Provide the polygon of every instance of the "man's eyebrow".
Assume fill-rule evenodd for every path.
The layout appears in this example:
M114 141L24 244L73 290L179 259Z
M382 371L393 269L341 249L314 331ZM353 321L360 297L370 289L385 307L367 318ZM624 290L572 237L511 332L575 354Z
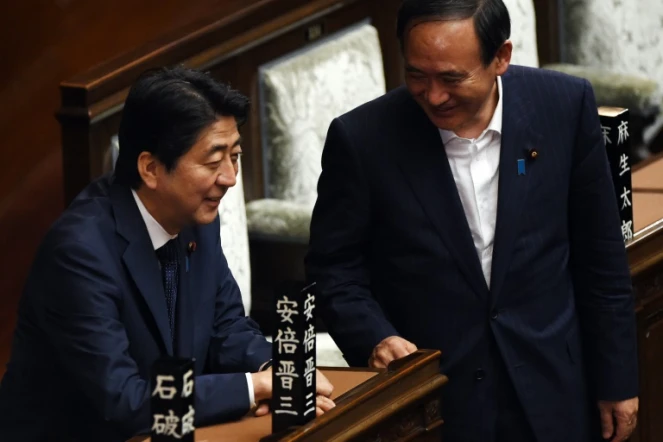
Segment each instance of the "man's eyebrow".
M461 78L467 76L467 72L461 71L455 71L452 70L448 71L443 71L437 74L440 76L451 77L456 77Z
M406 65L405 70L409 72L423 73L424 72L415 67L410 65Z
M462 71L448 70L444 71L438 72L434 75L439 76L457 78L461 78L466 77L469 73ZM417 68L408 64L404 69L409 72L420 73L425 73Z
M215 153L219 151L227 150L229 145L225 144L218 144L213 146L212 146L210 150L208 151L207 156L210 156ZM238 146L242 143L243 140L241 136L232 144L231 148Z

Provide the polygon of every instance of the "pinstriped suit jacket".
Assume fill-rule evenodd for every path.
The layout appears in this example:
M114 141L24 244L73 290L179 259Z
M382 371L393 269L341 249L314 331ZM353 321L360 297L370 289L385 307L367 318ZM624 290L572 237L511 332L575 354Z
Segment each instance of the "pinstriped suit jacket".
M588 441L595 401L624 399L637 396L637 365L634 304L625 249L620 231L618 211L593 93L588 81L549 71L512 65L503 77L504 116L500 160L498 203L491 288L486 285L439 133L404 87L393 91L332 121L324 150L307 263L307 278L317 281L324 319L350 365L365 366L374 346L387 336L400 335L421 347L442 350L441 370L451 378L442 398L447 440L485 441L490 439L496 411L494 375L501 359L539 441ZM517 163L533 147L540 153L535 160L527 160L525 175L518 175Z

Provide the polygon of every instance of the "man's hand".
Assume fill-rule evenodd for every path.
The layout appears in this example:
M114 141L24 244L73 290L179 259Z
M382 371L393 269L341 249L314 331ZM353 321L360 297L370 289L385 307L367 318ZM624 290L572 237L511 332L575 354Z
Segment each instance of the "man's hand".
M255 373L251 373L253 383L254 393L254 399L256 404L272 397L272 369L271 367L266 370L257 372Z
M330 399L325 396L317 395L316 400L316 416L320 416L326 412L330 411L331 409L335 407L335 403Z
M599 401L598 405L600 410L602 433L603 438L612 442L622 442L628 439L636 426L639 403L638 397L622 401Z
M333 392L333 386L323 373L316 369L316 393L320 396L324 397L329 398Z
M386 338L375 347L369 359L369 367L376 368L386 368L391 361L404 357L418 350L417 347L412 343L398 336L392 336L387 338Z
M269 369L261 372L251 374L253 380L255 401L258 406L255 411L255 416L260 417L269 413L269 403L267 400L272 397L272 370L271 367ZM335 407L335 403L329 398L333 391L333 386L327 378L318 370L316 370L316 415L319 416Z
M335 403L330 399L326 397L321 395L316 395L316 416L320 416L335 407ZM255 416L258 417L263 416L269 413L269 402L262 402L257 408L255 412Z

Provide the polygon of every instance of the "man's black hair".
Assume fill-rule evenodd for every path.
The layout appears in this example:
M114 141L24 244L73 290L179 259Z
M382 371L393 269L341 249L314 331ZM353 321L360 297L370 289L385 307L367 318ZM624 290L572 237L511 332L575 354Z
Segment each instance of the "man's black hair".
M502 0L404 0L399 9L397 19L397 36L403 49L406 31L413 20L459 20L472 18L481 48L481 60L484 66L488 66L493 60L502 44L510 37L511 25L508 11Z
M118 135L120 149L114 172L116 181L138 189L143 182L138 172L137 161L140 153L145 151L153 153L169 172L174 169L178 161L197 141L202 131L222 116L234 117L239 127L247 118L249 103L248 98L225 84L218 82L206 73L182 67L154 69L144 72L132 86L125 103Z

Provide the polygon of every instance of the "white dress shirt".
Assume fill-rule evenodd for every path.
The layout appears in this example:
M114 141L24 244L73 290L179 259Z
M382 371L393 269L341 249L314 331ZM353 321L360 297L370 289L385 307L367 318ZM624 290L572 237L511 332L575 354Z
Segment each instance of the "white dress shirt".
M165 245L169 241L177 237L177 234L173 235L169 234L153 217L146 208L136 193L132 188L132 193L146 226L153 246L155 250ZM251 375L250 373L246 373L246 377L248 389L249 400L252 408L255 407L255 399L254 388Z
M491 120L486 129L476 139L468 139L457 136L454 132L440 129L440 133L455 182L469 226L477 253L479 257L486 282L490 289L492 260L497 208L499 171L503 109L503 93L501 77L497 77L498 93L498 102Z

